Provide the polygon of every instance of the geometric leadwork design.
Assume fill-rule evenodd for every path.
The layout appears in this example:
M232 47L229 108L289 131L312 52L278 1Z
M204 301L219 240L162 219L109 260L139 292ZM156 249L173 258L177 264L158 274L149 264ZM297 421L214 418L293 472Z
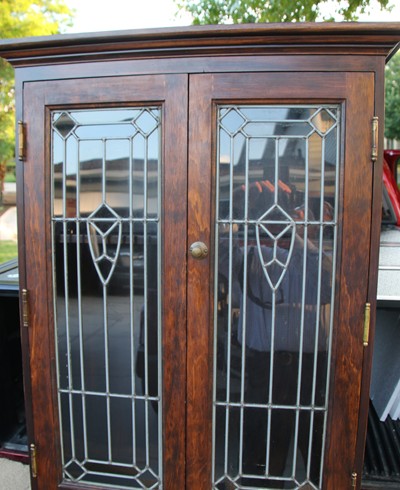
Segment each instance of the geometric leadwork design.
M216 183L214 318L213 439L213 490L254 490L278 488L297 490L321 490L328 415L336 267L339 168L340 114L338 105L250 105L220 106L218 112Z
M304 483L298 487L298 490L318 490L318 489L315 485L310 482L306 482Z
M292 255L296 231L296 225L292 218L278 204L274 204L257 220L256 227L256 231L257 247L259 256L265 276L272 290L276 292L284 277L286 272ZM273 241L272 254L272 258L266 262L262 251L261 233L263 232ZM287 254L284 261L278 258L278 250L281 249L280 244L280 239L290 243ZM271 226L262 222L269 221L269 218L274 221L287 221L287 224L273 224L275 231L278 227L278 231L274 233Z
M231 478L227 477L224 477L222 481L218 482L218 484L214 487L218 490L235 490L240 488Z
M162 442L163 418L161 380L161 344L158 340L162 331L161 298L161 223L159 217L161 206L160 186L161 150L161 109L156 106L60 110L52 113L52 201L55 334L56 338L59 423L64 482L110 488L160 489L162 485Z
M220 122L222 127L225 129L228 134L232 135L238 131L243 125L246 121L244 117L233 108L225 113Z
M140 133L144 136L151 134L158 125L159 121L157 117L150 110L144 109L141 113L133 122L134 125Z
M71 116L64 112L61 115L53 124L53 126L57 131L63 139L67 138L70 133L75 127L77 123L76 122Z
M96 270L102 283L106 286L110 280L115 268L118 258L121 244L122 226L119 215L104 202L88 217L87 226L87 232L90 251ZM104 221L113 217L118 221ZM115 241L116 237L116 243L109 243Z
M138 482L143 485L143 488L148 489L153 489L157 488L159 484L159 480L157 476L148 468L137 477Z
M309 122L320 135L323 135L328 133L336 123L336 119L331 112L324 109L322 109L312 116Z
M79 462L74 459L65 465L64 470L65 474L73 481L78 481L84 477L86 473L85 469Z

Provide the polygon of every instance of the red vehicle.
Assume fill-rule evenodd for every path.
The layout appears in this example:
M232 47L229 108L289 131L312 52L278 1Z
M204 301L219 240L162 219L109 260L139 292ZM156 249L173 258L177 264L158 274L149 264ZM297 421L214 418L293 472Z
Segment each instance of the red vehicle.
M400 165L400 150L384 150L383 171L383 207L384 213L383 218L383 222L390 223L400 227L400 192L398 184L398 180L400 179L400 169L398 168Z

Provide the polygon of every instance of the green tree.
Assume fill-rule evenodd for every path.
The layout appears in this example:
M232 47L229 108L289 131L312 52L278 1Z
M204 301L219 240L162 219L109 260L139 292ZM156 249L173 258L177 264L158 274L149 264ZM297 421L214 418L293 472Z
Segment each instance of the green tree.
M389 139L393 139L400 140L400 50L388 63L386 66L386 71L385 94L386 98L385 105L385 136Z
M339 20L356 20L360 14L368 12L372 5L378 3L382 9L390 10L389 4L390 0L341 0L334 2L327 0L175 0L179 10L188 12L193 17L193 24L251 23L260 22L291 22L296 21L300 22L322 20L328 21Z
M73 13L62 0L0 0L0 38L13 38L57 34L72 23ZM12 67L4 60L0 58L0 196L3 186L3 182L7 166L12 164L14 160L14 129L15 125L14 106L14 75Z

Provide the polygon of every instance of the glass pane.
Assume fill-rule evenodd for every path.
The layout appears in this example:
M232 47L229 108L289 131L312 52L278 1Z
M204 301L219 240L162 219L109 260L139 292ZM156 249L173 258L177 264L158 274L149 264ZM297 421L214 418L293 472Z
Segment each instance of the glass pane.
M217 210L215 252L218 258L215 279L214 453L213 489L272 489L279 488L302 489L321 489L321 482L329 392L328 384L332 333L337 221L339 107L335 106L228 106L219 108L217 171Z
M162 484L161 443L161 367L160 228L160 184L161 152L160 109L156 107L53 112L52 164L53 200L53 257L59 405L64 481L121 488L159 488Z

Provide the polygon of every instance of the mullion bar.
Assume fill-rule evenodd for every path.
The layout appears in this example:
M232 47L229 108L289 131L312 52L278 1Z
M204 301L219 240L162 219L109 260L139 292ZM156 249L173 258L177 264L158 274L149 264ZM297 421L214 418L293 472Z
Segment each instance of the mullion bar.
M133 293L134 287L133 264L133 244L134 240L133 225L133 176L133 161L134 157L133 152L133 142L134 136L130 139L129 152L129 237L129 282L130 314L130 318L129 322L130 326L130 344L131 366L131 394L135 395L136 393L135 353L135 343L134 320L134 297ZM132 402L131 406L132 414L132 464L136 465L136 408L135 397L132 395Z
M317 297L315 335L314 352L313 369L312 392L311 405L314 406L316 394L316 386L318 363L318 350L321 313L321 288L322 282L323 240L324 228L320 225L319 234L319 247L318 268ZM323 137L322 142L321 169L320 192L320 220L323 221L324 209L325 187L325 145L326 141ZM310 479L311 464L314 424L315 412L311 410L310 418L309 441L307 465L307 472L306 470L307 479Z
M110 389L109 370L109 349L108 326L108 319L107 286L102 279L103 286L102 290L103 298L103 318L104 322L103 326L104 334L104 347L105 351L104 355L105 361L105 373L106 395L107 427L107 441L108 459L112 461L111 427ZM102 173L102 205L106 205L106 169L107 147L107 140L104 138L101 139L103 146ZM104 243L103 244L103 252L104 250ZM104 242L104 238L102 238L103 242Z
M292 221L286 220L269 220L265 219L259 220L253 220L249 219L245 220L241 220L237 219L238 220L232 220L233 225L234 224L263 225L274 224L291 225ZM306 223L309 225L332 226L335 226L336 222L332 221L326 221L326 222L314 220L310 220L307 222L303 220L296 220L296 225L305 225ZM225 219L220 219L218 223L225 224L230 224L230 221Z
M140 400L144 400L148 399L150 401L160 401L160 397L141 395L121 394L109 392L110 393L104 392L99 392L89 391L83 392L82 390L70 389L72 390L64 389L59 389L60 393L68 393L77 394L91 396L100 396L114 398L131 399Z
M226 373L227 377L226 386L226 403L227 401L225 417L225 443L224 466L224 474L228 474L229 441L229 433L230 411L229 407L230 397L231 365L231 348L232 326L232 275L233 253L233 233L232 224L229 227L229 248L228 259L229 263L228 268L229 273L228 280L228 313L227 342L227 362ZM230 171L229 194L229 217L231 222L233 216L233 188L234 142L232 137L230 143Z
M243 278L242 329L242 339L241 366L240 409L240 429L239 452L239 474L243 474L243 463L244 411L245 378L246 368L246 341L247 319L247 286L248 264L248 255L247 251L248 247L248 224L245 222L244 229ZM249 177L249 141L247 138L246 141L245 180L244 217L246 221L248 219Z
M326 382L325 405L327 405L329 398L330 385L329 383L331 367L333 333L334 311L334 304L336 285L336 277L337 251L337 239L338 231L337 227L334 227L333 247L332 273L331 298L330 302L331 308L330 312L329 329L328 351L327 368ZM338 167L340 162L339 159L340 152L339 129L342 130L339 124L336 133L336 167L335 196L334 221L338 224L339 175ZM326 441L327 419L327 412L324 418L324 421L322 447L322 454L324 453ZM320 471L320 479L319 484L322 485L323 473L323 462L322 460ZM340 120L340 115L338 110L338 120Z
M309 143L307 139L306 143L305 156L305 185L304 208L305 223L303 231L303 265L302 288L301 317L300 328L299 353L297 387L296 402L297 406L300 406L301 388L302 382L303 360L304 338L305 315L306 295L307 271L308 234L309 198ZM295 425L292 476L296 474L299 424L300 410L296 409Z
M54 184L55 180L54 171L54 134L55 132L54 127L51 133L52 155L51 174L52 184L50 188L51 190L51 233L52 267L52 282L53 292L57 291L57 283L55 263L55 228L56 224L54 220L54 209L55 193ZM64 436L62 424L61 394L58 389L57 391L58 411L60 430L60 439L61 461L63 466L65 462L64 445ZM57 298L56 294L53 294L54 323L55 333L55 337L58 341L59 336L58 333L58 327ZM56 362L57 386L60 386L60 367L58 342L56 342L55 356ZM54 114L53 114L52 121L54 125ZM65 166L65 160L61 163ZM64 209L63 204L62 207Z
M276 310L276 289L272 287L272 293L271 324L271 333L270 356L269 388L268 399L268 404L272 406L273 390L273 380L274 362L275 332ZM272 412L271 408L268 408L267 434L266 443L265 476L269 475L271 440L271 434ZM278 192L279 170L279 138L275 138L275 163L274 186L274 205L278 206Z
M68 257L67 242L66 238L68 234L67 226L68 224L65 220L63 223L63 240L64 238L63 249L64 275L64 287L65 309L65 324L66 334L67 358L68 386L70 390L73 388L72 367L71 342L70 334L69 311L69 304ZM73 400L72 393L69 393L68 399L69 409L69 415L71 434L70 433L71 447L71 457L76 458L75 445L75 433L73 407ZM67 146L66 141L64 138L63 171L63 217L65 218L67 214L67 201L66 182L67 174L66 170L67 162Z
M163 417L162 409L163 403L163 390L162 339L162 299L161 295L162 289L162 254L161 237L162 229L160 220L162 215L162 167L164 162L161 161L162 149L162 145L161 138L158 137L157 181L157 219L159 220L157 223L157 313L157 355L158 377L158 395L159 399L158 406L158 469L160 484L159 490L162 490L163 484L163 443L163 427L162 423ZM159 122L157 126L158 135L162 133Z
M271 409L290 410L295 411L300 410L305 411L309 411L313 410L323 412L327 411L326 407L316 407L309 405L305 406L301 405L297 406L298 405L289 405L269 404L247 403L242 404L239 402L232 402L228 403L224 402L218 402L214 402L216 406L224 406L229 405L230 407L245 408L252 408Z
M212 432L212 481L215 482L215 472L216 454L215 450L216 444L216 411L217 389L217 365L216 356L217 352L218 324L218 285L219 263L219 242L220 238L219 231L219 219L220 177L220 138L221 124L220 122L221 116L219 111L217 132L218 131L216 155L218 159L216 167L215 188L216 197L215 198L215 239L214 272L214 327L213 350L214 355L213 362L213 402L212 415L213 419L212 424L213 429Z
M81 400L82 406L83 437L84 449L84 457L88 458L87 430L86 415L85 384L84 352L83 333L82 295L81 278L81 258L80 227L80 223L76 222L76 233L77 239L76 243L77 263L77 288L78 310L79 345L80 359L81 390L82 390ZM78 218L80 218L80 186L81 182L80 165L80 145L78 141L77 152L77 160L78 164L77 166L76 189L76 213Z
M147 137L144 137L144 153L143 184L144 188L143 197L143 211L144 215L143 230L143 244L144 266L144 356L145 396L145 455L146 467L149 467L150 460L149 455L149 413L148 400L147 398L149 394L148 379L148 303L148 299L147 295L148 291L148 258L147 235L147 220L148 204L147 200L148 196L147 190L148 170L148 141Z

